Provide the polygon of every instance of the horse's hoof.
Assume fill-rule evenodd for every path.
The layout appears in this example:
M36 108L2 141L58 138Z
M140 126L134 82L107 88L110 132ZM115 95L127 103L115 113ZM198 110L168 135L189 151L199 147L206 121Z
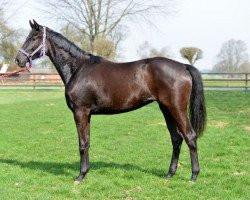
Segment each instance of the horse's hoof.
M190 183L195 183L197 178L197 176L192 176L190 180Z
M190 178L189 183L194 184L196 183L196 180L191 179Z
M83 180L84 176L80 175L79 176L75 178L74 183L76 185L77 185Z
M190 182L194 182L192 183L196 182L197 178L199 173L193 173L191 177Z
M172 173L168 173L164 178L164 179L168 180L175 174Z

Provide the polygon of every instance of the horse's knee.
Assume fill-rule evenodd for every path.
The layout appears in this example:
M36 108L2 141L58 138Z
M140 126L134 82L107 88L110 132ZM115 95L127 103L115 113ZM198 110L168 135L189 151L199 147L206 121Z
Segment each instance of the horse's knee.
M80 154L84 154L89 148L90 147L89 143L85 143L85 144L79 146L79 148Z
M190 130L187 134L183 134L183 135L188 146L192 148L196 148L197 134L192 130Z

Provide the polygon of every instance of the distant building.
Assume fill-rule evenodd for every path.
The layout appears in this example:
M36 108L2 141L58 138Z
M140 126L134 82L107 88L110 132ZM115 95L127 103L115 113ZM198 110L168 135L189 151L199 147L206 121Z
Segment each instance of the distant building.
M10 64L3 64L0 70L0 74L3 74L7 72L9 65Z

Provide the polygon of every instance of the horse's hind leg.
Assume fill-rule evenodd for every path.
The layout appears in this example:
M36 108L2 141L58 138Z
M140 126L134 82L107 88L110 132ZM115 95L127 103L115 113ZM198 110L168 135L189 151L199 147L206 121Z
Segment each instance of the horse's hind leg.
M167 179L171 178L175 173L177 169L179 156L183 139L179 132L178 131L178 130L176 122L168 111L166 107L165 106L160 104L160 108L164 116L166 123L167 126L171 136L172 146L173 146L172 157L170 165L168 174L164 177Z
M187 111L185 110L181 110L179 107L177 110L177 108L174 110L172 110L172 114L177 123L178 129L181 131L182 135L186 142L189 148L190 152L191 162L192 168L192 172L191 181L195 181L196 180L199 173L199 166L197 150L197 146L196 142L197 138L197 134L194 131L191 125L187 116Z
M191 181L195 181L199 173L199 165L197 151L197 146L196 144L197 136L192 127L187 116L187 99L183 98L177 98L181 100L180 102L176 101L169 104L166 107L168 108L169 112L173 118L172 122L169 121L168 124L173 122L174 120L176 123L179 131L182 133L182 136L185 140L189 148L190 152L191 161L192 167L192 174ZM163 107L162 105L166 105L168 104L162 104L164 103L162 100L161 105L162 103L161 107ZM172 133L177 132L178 131L170 131ZM178 151L179 150L175 150L177 155ZM177 130L177 128L172 128L173 130L175 129ZM176 161L175 160L174 164L178 162ZM174 135L176 136L178 133ZM171 173L170 171L170 175L171 177ZM172 134L171 135L173 138Z

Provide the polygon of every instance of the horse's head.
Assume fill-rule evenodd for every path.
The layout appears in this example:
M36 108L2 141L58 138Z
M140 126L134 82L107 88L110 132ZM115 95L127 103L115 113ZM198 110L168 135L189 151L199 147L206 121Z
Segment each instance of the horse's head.
M45 55L46 51L45 47L46 37L46 28L40 25L39 25L34 19L32 23L31 19L29 22L32 29L29 34L24 43L22 47L18 52L15 59L16 64L20 66L21 67L25 67L28 62L29 64L30 66L32 61L32 60L37 58L43 55Z

